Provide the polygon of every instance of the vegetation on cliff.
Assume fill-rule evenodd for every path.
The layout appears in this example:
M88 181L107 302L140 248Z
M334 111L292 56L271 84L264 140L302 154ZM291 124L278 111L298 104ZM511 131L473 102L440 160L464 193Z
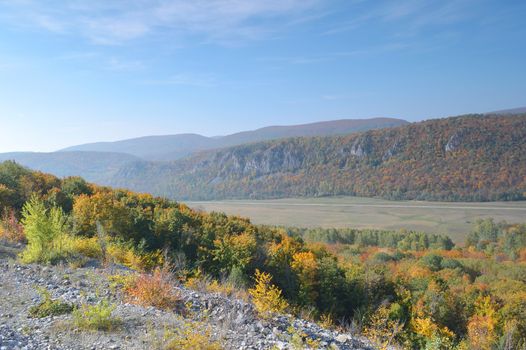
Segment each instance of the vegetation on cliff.
M171 163L133 163L122 167L111 181L112 185L122 186L180 199L206 200L232 198L276 198L305 196L350 195L396 199L462 201L521 200L526 198L526 114L507 116L473 115L425 121L398 127L334 137L294 138L248 144L203 153Z

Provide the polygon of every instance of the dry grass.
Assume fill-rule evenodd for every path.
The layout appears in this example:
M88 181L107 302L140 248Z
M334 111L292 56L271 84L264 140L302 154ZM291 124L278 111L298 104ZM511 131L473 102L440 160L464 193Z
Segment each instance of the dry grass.
M246 290L242 288L227 280L221 281L216 280L211 278L207 276L198 275L198 276L191 277L186 280L185 285L188 288L196 290L201 292L212 293L217 293L230 298L230 297L243 300L245 301L249 301L249 295Z

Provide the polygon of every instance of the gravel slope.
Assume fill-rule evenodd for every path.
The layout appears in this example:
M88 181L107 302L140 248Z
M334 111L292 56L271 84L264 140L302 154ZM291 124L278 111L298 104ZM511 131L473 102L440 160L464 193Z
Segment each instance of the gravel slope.
M0 243L0 350L19 349L163 349L163 335L173 329L178 329L207 330L213 338L220 341L225 349L293 349L292 334L302 334L317 340L320 349L373 349L365 340L322 328L315 324L288 316L278 316L266 321L257 317L251 304L217 294L203 293L177 286L186 308L184 316L180 313L133 305L124 302L122 296L108 281L108 276L120 271L114 269L89 268L74 268L63 266L22 265L15 260L17 249ZM71 315L35 319L28 316L28 309L39 302L38 286L48 289L54 297L78 305L82 303L95 303L106 297L117 305L114 314L122 320L121 327L111 332L80 331L73 326Z

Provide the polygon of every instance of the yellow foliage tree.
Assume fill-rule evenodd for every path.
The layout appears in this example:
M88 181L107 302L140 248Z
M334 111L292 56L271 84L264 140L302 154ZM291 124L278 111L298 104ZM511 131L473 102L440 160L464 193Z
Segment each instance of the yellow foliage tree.
M212 253L213 255L213 259L218 262L222 271L229 272L234 267L238 267L242 269L245 269L252 259L256 250L256 239L250 232L245 232L239 235L232 235L223 237L214 241L215 248Z
M261 272L257 268L254 276L256 282L254 288L249 289L249 293L252 297L252 300L257 311L263 317L267 317L273 313L282 313L287 309L289 305L286 300L282 297L282 291L277 287L271 283L272 277L269 273Z
M426 342L431 342L437 339L441 339L444 341L452 341L454 338L454 333L446 327L443 327L435 323L432 317L428 315L424 312L424 308L422 304L422 299L417 304L413 306L412 311L413 316L411 319L411 326L414 332L415 333L425 339Z
M271 264L277 266L284 266L290 263L292 256L300 250L301 244L296 240L291 237L285 232L279 231L279 241L269 243L268 250L269 259Z
M490 350L497 339L496 327L498 322L495 307L488 295L484 297L479 297L475 304L475 314L469 319L468 326L468 335L472 348L476 350Z
M115 198L114 194L110 192L104 192L100 191L90 196L86 195L81 195L75 198L73 209L73 214L77 229L82 235L93 236L96 232L96 223L100 222L110 235L120 232L126 232L131 224L128 211L124 204Z
M393 320L389 318L390 310L386 305L381 305L371 317L363 333L367 337L375 344L378 349L383 350L387 350L393 343L396 337L402 330L402 324L397 320Z

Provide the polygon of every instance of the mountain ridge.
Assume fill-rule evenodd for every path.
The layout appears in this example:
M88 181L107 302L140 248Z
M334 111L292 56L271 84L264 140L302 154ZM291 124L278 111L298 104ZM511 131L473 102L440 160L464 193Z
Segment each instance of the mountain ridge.
M374 130L342 136L282 139L242 145L223 149L201 152L193 156L169 163L130 163L120 169L110 185L127 187L131 185L134 190L146 191L186 200L251 199L337 195L353 195L394 199L445 200L478 201L524 199L526 187L526 116L469 115L431 120L394 128Z
M475 114L428 120L390 128L376 129L336 136L287 137L213 149L205 149L172 161L148 161L130 154L83 151L67 151L44 154L0 154L0 160L13 159L26 166L62 176L78 175L98 184L125 188L183 200L250 199L344 195L398 199L461 201L526 200L526 114Z
M179 159L196 152L211 149L228 147L251 142L255 142L290 137L313 136L326 136L356 132L372 129L392 127L410 123L402 119L378 117L365 119L342 119L294 125L277 125L264 127L253 130L239 132L223 136L208 137L193 133L187 133L171 135L154 135L109 142L98 142L72 146L60 150L57 152L72 151L93 151L127 153L147 160L160 161L167 161Z

